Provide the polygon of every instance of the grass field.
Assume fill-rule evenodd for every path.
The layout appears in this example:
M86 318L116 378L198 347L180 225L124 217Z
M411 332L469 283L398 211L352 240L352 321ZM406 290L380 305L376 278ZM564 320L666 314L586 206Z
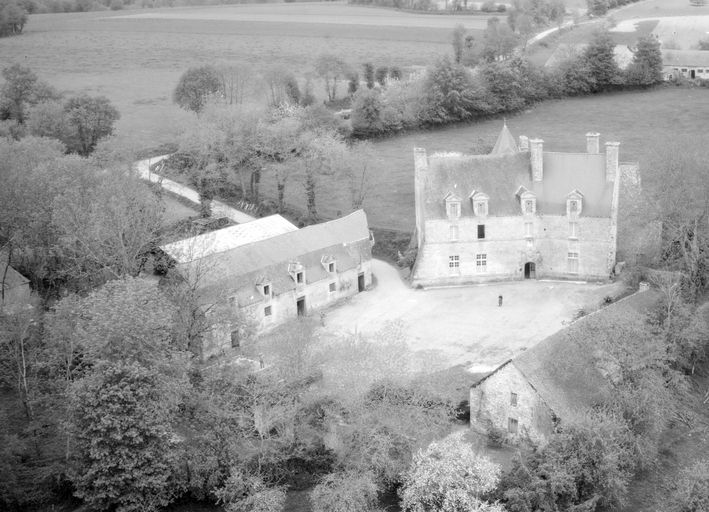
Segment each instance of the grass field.
M610 13L617 20L632 18L643 18L673 16L709 16L709 5L705 6L694 6L690 4L689 0L646 0L629 5L626 7Z
M449 34L456 22L474 26L482 19L474 16L429 16L347 5L340 2L244 5L153 10L32 15L22 36L0 39L0 68L16 62L30 67L43 78L67 93L105 94L123 115L116 125L117 138L121 146L138 150L172 140L179 129L194 118L172 104L171 95L179 77L188 67L210 62L247 61L259 69L275 64L283 64L300 76L311 68L315 58L322 52L334 52L359 69L364 62L370 61L376 66L410 66L431 64L437 57L450 52ZM470 30L479 41L480 30ZM316 94L323 94L316 84Z

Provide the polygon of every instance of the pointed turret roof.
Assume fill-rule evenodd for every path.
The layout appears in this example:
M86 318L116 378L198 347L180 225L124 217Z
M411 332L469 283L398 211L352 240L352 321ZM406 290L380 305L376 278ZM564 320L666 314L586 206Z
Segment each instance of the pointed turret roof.
M519 153L519 150L514 138L504 122L503 128L491 153L489 154L492 156L498 156L513 155Z

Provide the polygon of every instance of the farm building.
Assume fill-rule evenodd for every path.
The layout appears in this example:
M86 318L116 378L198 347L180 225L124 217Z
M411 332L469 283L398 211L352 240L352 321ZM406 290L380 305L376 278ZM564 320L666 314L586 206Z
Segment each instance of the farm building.
M619 378L619 365L611 355L603 351L596 335L587 335L592 329L602 327L603 322L618 318L626 322L644 319L644 314L657 298L657 293L648 291L648 286L641 286L641 291L580 319L516 357L506 362L470 388L471 426L486 427L489 423L512 434L530 438L534 442L543 442L554 430L556 424L585 413L598 404L613 390L614 383Z
M372 284L371 261L371 248L373 244L365 213L359 210L343 218L299 229L278 215L205 234L161 247L175 264L174 271L200 289L200 302L214 310L223 308L234 313L233 317L244 319L258 332L264 332L286 321L330 305L343 298L364 290ZM204 359L217 354L225 348L239 344L239 331L220 326L209 338L202 340L201 354Z
M622 174L627 175L622 181L626 184L639 183L636 164L619 163L619 142L606 142L606 154L599 153L599 133L587 133L587 151L583 153L560 153L543 151L543 140L521 136L519 147L505 125L490 155L435 154L428 157L424 149L415 149L415 199L416 231L419 250L413 273L413 284L424 286L466 284L490 281L549 278L596 280L607 279L616 262L617 216Z
M6 251L0 251L0 311L7 312L12 312L17 308L21 308L29 304L31 291L30 288L30 281L12 267L9 263L8 255Z
M705 51L662 50L663 62L663 75L666 80L670 80L675 79L680 76L690 79L702 78L709 81L709 52Z

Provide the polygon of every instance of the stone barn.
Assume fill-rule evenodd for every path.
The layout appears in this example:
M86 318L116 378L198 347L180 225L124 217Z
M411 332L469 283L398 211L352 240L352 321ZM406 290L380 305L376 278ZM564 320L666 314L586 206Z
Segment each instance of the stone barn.
M605 280L613 270L616 260L618 208L622 174L637 175L637 164L619 163L619 142L605 142L605 154L599 152L599 133L586 134L586 152L568 153L544 151L544 140L521 137L519 147L505 125L490 155L434 154L428 157L424 149L415 149L415 207L418 256L413 272L413 285L429 286L478 283L492 281L548 278L578 280ZM624 183L638 183L638 180L623 180Z
M642 291L623 299L579 320L516 357L504 363L490 374L479 381L470 388L470 403L471 425L485 427L489 422L512 435L526 437L537 443L542 442L552 433L558 423L583 414L599 403L612 391L617 367L609 356L599 349L589 336L578 336L580 330L592 328L602 323L605 316L618 316L625 319L641 318L657 298L656 292Z

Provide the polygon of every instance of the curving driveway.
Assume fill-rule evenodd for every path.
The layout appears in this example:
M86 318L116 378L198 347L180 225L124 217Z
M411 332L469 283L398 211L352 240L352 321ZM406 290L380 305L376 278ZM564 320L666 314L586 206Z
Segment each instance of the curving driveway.
M624 287L621 283L609 284L531 281L502 283L464 287L412 290L400 277L396 268L380 260L372 260L376 283L374 288L351 298L326 311L324 330L330 333L345 331L373 332L382 328L388 320L401 320L407 329L410 345L414 350L427 352L432 359L438 359L446 365L465 365L470 371L481 372L493 369L506 360L539 342L563 327L581 306L595 309L606 295L618 296ZM502 308L497 306L499 294L504 296Z

